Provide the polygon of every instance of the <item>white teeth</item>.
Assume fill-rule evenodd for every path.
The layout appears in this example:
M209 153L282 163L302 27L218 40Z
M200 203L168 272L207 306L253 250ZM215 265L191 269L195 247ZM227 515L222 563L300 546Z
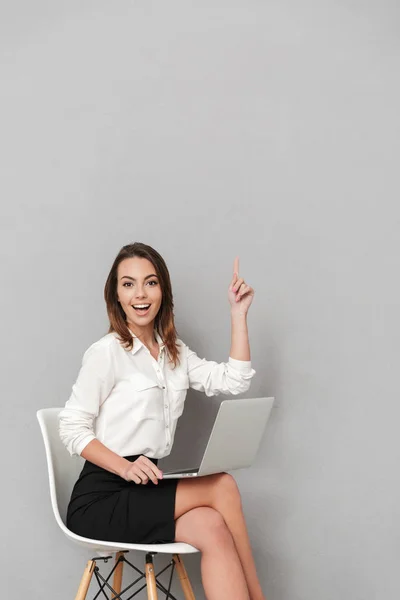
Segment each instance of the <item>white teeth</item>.
M134 308L147 308L151 305L149 304L147 305L133 305Z

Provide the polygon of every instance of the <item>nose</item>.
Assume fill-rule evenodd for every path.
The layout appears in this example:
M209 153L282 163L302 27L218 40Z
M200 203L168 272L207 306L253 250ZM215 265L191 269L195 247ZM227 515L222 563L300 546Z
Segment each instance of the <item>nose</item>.
M142 300L142 299L146 298L146 294L144 293L144 289L142 289L138 288L135 296L138 300Z

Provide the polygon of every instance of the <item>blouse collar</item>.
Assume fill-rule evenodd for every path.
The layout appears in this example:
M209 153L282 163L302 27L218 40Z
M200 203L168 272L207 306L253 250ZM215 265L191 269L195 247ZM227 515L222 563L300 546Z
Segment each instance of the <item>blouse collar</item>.
M129 329L130 332L133 337L137 339L137 343L135 340L133 347L131 351L132 354L134 354L138 351L141 346L147 348L139 338ZM155 336L157 341L159 345L160 350L160 354L161 352L165 346L165 345L161 337L157 331L155 331Z

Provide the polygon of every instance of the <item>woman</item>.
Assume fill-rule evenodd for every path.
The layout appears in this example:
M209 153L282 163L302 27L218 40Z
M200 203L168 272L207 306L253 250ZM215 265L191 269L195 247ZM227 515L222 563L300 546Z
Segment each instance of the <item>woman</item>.
M225 393L237 394L248 390L255 371L251 367L247 325L247 313L255 291L238 276L238 258L234 264L234 274L227 293L231 309L232 340L228 364L201 359L177 337L174 322L173 299L168 268L159 253L147 244L135 243L123 247L115 259L107 279L104 292L110 326L107 334L88 348L71 395L60 415L59 431L61 439L71 455L81 455L86 461L72 492L67 513L67 527L81 536L104 540L137 543L187 542L202 552L201 567L203 585L207 599L254 600L264 599L257 575L236 482L230 474L222 473L191 479L162 479L162 473L157 466L158 460L170 453L177 424L189 386L210 396ZM206 302L212 304L212 295L205 293Z

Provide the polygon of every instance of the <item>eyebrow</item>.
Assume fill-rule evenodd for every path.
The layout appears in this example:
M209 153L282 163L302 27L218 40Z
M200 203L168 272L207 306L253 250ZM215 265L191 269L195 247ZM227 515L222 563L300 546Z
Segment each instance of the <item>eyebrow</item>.
M136 279L132 277L125 275L126 276L122 276L121 279L127 278L133 281L136 281ZM145 280L149 279L151 277L157 277L157 275L155 274L150 274L152 275L148 275L143 279Z

